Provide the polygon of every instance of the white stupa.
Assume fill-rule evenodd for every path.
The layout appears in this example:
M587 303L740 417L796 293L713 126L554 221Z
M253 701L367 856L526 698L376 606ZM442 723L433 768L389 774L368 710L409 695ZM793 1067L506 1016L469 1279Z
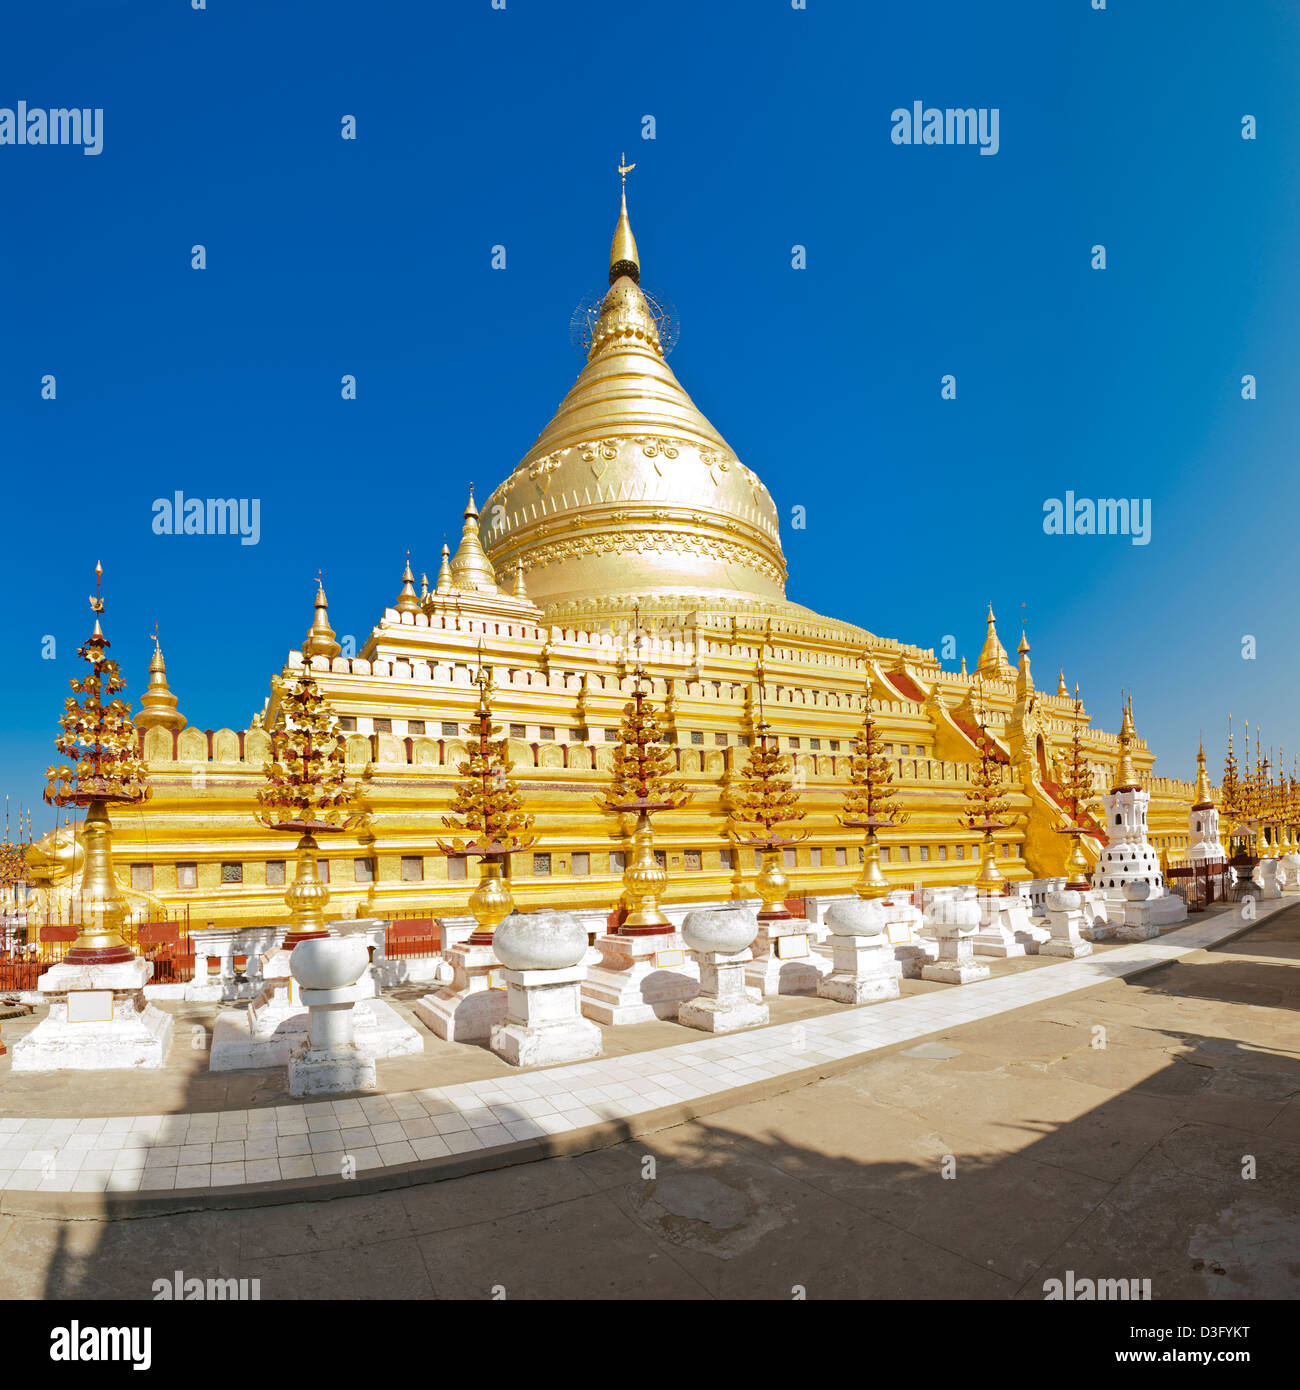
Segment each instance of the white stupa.
M1187 909L1181 898L1169 894L1163 879L1158 854L1148 840L1147 819L1150 795L1140 784L1133 764L1132 751L1136 737L1130 697L1124 708L1120 736L1121 753L1115 783L1103 798L1108 842L1100 857L1092 878L1093 887L1102 892L1108 901L1124 902L1126 885L1139 881L1148 885L1152 919L1162 925L1185 919Z
M1219 839L1219 811L1213 801L1205 766L1205 755L1202 741L1197 757L1198 771L1195 800L1189 811L1189 840L1186 858L1189 863L1220 861L1228 859L1227 851Z

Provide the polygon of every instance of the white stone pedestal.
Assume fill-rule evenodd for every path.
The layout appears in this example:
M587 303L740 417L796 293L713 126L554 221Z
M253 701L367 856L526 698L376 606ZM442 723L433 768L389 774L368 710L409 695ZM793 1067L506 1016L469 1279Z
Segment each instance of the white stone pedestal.
M1113 939L1115 927L1111 916L1118 922L1122 916L1122 901L1110 902L1100 890L1092 889L1081 894L1084 922L1083 933L1086 938L1095 943Z
M505 1021L507 1004L504 982L493 979L493 972L500 973L502 969L491 944L473 945L467 941L451 948L448 956L454 972L452 983L441 991L425 996L414 1005L416 1016L438 1036L450 1041L469 1042L489 1040L494 1026Z
M894 955L894 950L883 935L869 937L832 934L829 939L833 964L832 973L820 980L816 993L821 997L855 1005L899 997L902 967Z
M1278 899L1281 895L1281 891L1278 885L1278 860L1274 858L1265 858L1260 861L1254 872L1255 881L1260 885L1261 891L1260 896L1261 900L1267 900Z
M601 935L594 944L600 955L600 963L590 966L581 990L582 1012L586 1017L606 1026L676 1018L681 1004L700 993L699 966L687 956L686 943L678 931L668 935L644 936Z
M976 900L980 913L980 925L972 938L975 954L998 958L1011 958L1026 955L1026 945L1018 939L1013 924L1013 909L1019 900L993 895L981 895Z
M820 997L854 1005L899 997L902 968L885 933L886 906L878 901L845 901L834 904L828 911L827 923L832 933L828 939L833 967L831 973L818 983L817 992Z
M1117 940L1141 941L1159 937L1159 924L1152 918L1152 904L1148 901L1150 886L1143 880L1132 880L1124 885L1124 902L1121 921L1116 922L1114 933Z
M580 964L562 969L501 969L501 975L506 987L506 1021L491 1027L490 1049L514 1066L545 1066L593 1058L602 1054L601 1028L581 1015L581 987L588 969Z
M1300 895L1300 855L1292 850L1278 858L1278 883L1280 894L1284 896Z
M700 992L694 999L681 1003L677 1021L686 1026L714 1033L722 1033L768 1024L770 1011L757 992L746 986L746 968L752 961L752 951L746 949L739 952L697 951L692 953L700 973Z
M815 993L821 980L831 969L831 962L823 955L813 951L808 922L801 919L790 918L759 922L752 950L753 959L746 968L746 984L764 996Z
M291 1052L303 1044L309 1029L308 1011L303 992L290 972L293 952L279 947L262 958L261 969L264 985L261 994L244 1009L222 1011L214 1025L208 1070L247 1069L286 1065ZM368 970L354 986L356 1007L352 1022L358 1047L372 1058L389 1058L423 1053L424 1038L389 1005L374 997L375 987Z
M49 1002L49 1014L33 1031L13 1045L12 1069L16 1071L155 1069L163 1067L174 1030L174 1018L146 1001L143 989L153 972L152 963L138 957L130 961L106 965L56 964L40 976L37 987Z
M714 1033L723 1033L768 1023L769 1011L756 991L746 987L746 967L753 961L750 948L757 932L757 921L750 909L736 904L693 911L684 917L681 936L690 948L700 976L700 994L680 1006L678 1021L687 1026Z
M1081 895L1076 891L1058 890L1048 893L1046 901L1046 919L1051 938L1039 947L1039 954L1072 959L1092 954L1092 943L1084 939L1085 919Z
M375 1060L354 1043L355 1006L365 991L356 983L368 966L366 943L358 938L307 940L297 947L295 979L301 982L301 999L309 1014L308 1036L293 1049L288 1062L288 1089L294 1097L337 1094L377 1089Z
M918 936L909 942L893 947L895 959L899 962L903 978L922 979L925 966L937 961L939 953L938 942Z
M262 970L263 962L274 953L276 938L284 935L285 927L262 926L249 928L215 927L190 931L189 941L195 956L193 979L185 986L184 997L189 1002L227 1002L256 998L265 986ZM243 954L246 959L245 973L241 978L234 969L234 957ZM209 972L209 962L216 959L219 972L214 975Z
M975 960L973 937L980 922L980 907L973 899L936 904L932 924L938 944L939 952L937 961L923 966L922 979L954 984L963 984L989 978L990 968Z

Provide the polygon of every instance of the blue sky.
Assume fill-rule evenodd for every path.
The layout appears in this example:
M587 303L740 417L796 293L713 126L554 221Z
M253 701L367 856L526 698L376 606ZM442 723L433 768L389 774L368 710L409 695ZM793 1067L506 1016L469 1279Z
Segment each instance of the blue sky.
M36 804L67 687L97 558L106 565L108 632L138 702L156 620L183 712L199 727L243 727L309 622L315 570L324 568L335 629L362 638L396 592L405 551L431 572L473 478L484 496L528 448L582 365L567 338L573 305L601 287L617 202L617 155L637 160L628 198L646 280L672 295L684 327L671 363L696 401L773 493L783 518L792 599L906 641L977 655L989 598L1012 650L1024 602L1040 684L1063 666L1107 728L1117 727L1121 685L1164 773L1190 775L1200 729L1218 766L1227 711L1262 724L1266 742L1299 745L1293 540L1296 479L1300 8L1283 0L1122 0L890 5L839 0L661 0L647 5L473 0L378 4L157 0L47 1L9 9L0 56L0 107L103 107L104 150L0 146L0 450L5 477L0 789ZM1151 498L1152 542L1043 535L1043 503L1065 494ZM153 535L152 502L175 493L261 499L261 541ZM914 103L999 109L1000 151L892 144L890 114ZM342 374L356 374L358 399L340 400ZM1241 400L1243 374L1258 377L1258 400ZM1089 268L1094 243L1107 246L1107 270ZM358 140L339 138L343 115L356 115ZM207 247L208 269L189 268L193 244ZM957 377L957 400L939 398L943 374ZM1240 139L1244 114L1257 117L1258 139ZM807 246L807 269L791 269L792 245Z

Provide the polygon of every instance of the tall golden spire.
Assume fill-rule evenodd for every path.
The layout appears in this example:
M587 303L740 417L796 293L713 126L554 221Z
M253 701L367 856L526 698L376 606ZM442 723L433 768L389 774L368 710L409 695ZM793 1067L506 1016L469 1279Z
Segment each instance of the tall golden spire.
M636 167L634 163L628 164L623 154L620 159L619 170L622 182L621 211L611 245L609 279L611 286L622 276L627 276L635 283L639 283L639 259L635 240L629 222L626 200L626 174Z
M1140 785L1132 759L1132 746L1137 734L1132 717L1132 703L1130 694L1127 699L1124 707L1120 735L1121 754L1116 776L1116 783L1111 787L1112 793L1132 789L1139 789Z
M160 647L157 626L154 627L155 651L149 663L149 679L147 687L141 698L141 708L134 721L139 729L147 729L160 726L177 732L186 726L187 720L178 710L178 697L169 690L164 658Z
M1202 737L1198 751L1197 758L1198 770L1195 796L1193 809L1200 809L1212 805L1212 795L1205 765L1205 755Z
M1018 697L1023 698L1030 692L1034 690L1034 686L1029 660L1030 645L1027 638L1027 633L1022 627L1022 634L1018 648L1018 664L1017 693Z
M399 613L415 613L420 611L420 599L414 588L414 580L410 565L408 552L406 564L402 577L402 588L394 606Z
M1059 672L1057 695L1068 697L1069 694L1062 667Z
M303 658L309 661L312 657L320 656L332 659L340 654L342 648L335 638L335 633L330 625L328 617L328 603L321 578L318 573L318 589L314 602L315 611L312 625L301 647Z
M990 602L987 617L987 635L976 668L981 674L998 675L1009 666L1007 653L997 636L994 613Z
M550 420L511 474L488 499L483 510L494 522L482 532L484 548L501 576L524 560L530 601L545 609L588 603L595 596L624 618L631 602L627 574L636 572L641 597L687 596L730 612L739 598L748 609L756 598L766 605L783 601L786 567L780 546L778 513L769 492L689 397L667 363L673 319L638 288L639 261L623 201L611 253L615 277L602 299L594 322L585 316L586 363Z
M478 527L478 510L474 502L472 482L464 515L461 541L450 563L450 574L453 585L458 589L488 593L497 593L497 579L494 569L480 543Z

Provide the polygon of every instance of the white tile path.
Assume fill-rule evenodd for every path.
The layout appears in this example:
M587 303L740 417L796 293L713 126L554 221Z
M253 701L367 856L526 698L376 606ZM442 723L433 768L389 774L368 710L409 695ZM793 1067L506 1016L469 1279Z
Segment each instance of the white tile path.
M737 1087L793 1074L1053 998L1213 945L1246 926L1239 911L1229 908L1151 941L1116 947L1094 956L882 1003L859 1006L811 1019L694 1041L650 1052L442 1087L350 1099L232 1111L100 1118L0 1118L0 1188L42 1192L145 1193L215 1188L339 1175L345 1154L360 1172L492 1148L609 1121L623 1120L685 1101L720 1097ZM1256 923L1297 902L1286 898L1257 905Z

